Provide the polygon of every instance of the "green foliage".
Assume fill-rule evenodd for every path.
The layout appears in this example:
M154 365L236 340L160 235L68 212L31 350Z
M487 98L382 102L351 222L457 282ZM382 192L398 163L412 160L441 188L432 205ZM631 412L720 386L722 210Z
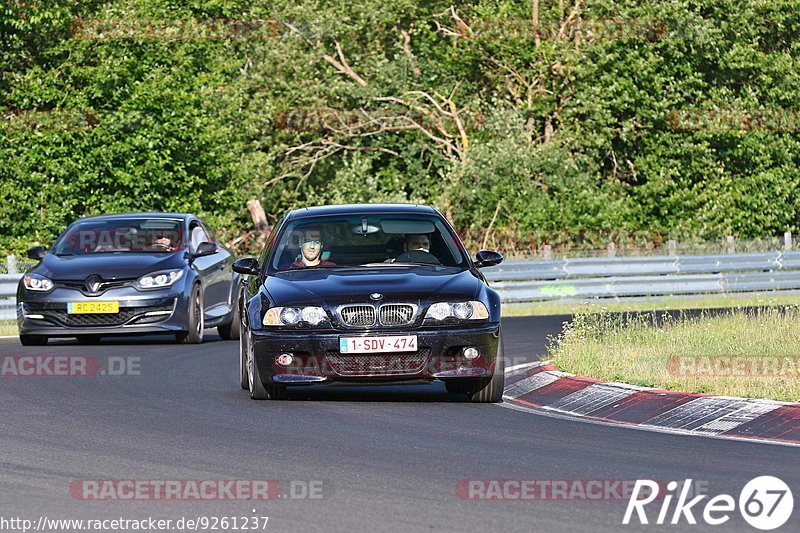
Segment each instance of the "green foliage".
M197 212L230 237L250 227L245 200L259 197L273 221L290 207L326 203L361 202L421 202L440 206L465 233L555 231L651 231L675 237L762 236L800 229L800 146L797 123L775 128L677 128L669 117L674 110L699 110L699 114L794 109L800 99L800 13L790 0L624 1L597 0L580 9L582 20L662 21L653 39L573 38L531 38L457 37L442 28L458 29L453 12L477 29L480 20L530 18L529 1L468 0L451 12L450 3L366 0L357 6L323 0L264 1L82 0L9 0L0 7L0 142L0 249L19 251L35 241L48 243L75 217L106 212L161 210ZM117 40L76 38L81 18L134 19L273 19L271 34L252 40L161 39ZM392 128L378 118L357 128L285 129L276 117L290 109L362 110L373 118L389 111L402 119L431 113L419 128ZM485 121L468 122L463 135L451 120L438 129L430 124L452 103L462 114L480 112ZM556 29L569 13L560 13L558 3L540 1L540 18Z

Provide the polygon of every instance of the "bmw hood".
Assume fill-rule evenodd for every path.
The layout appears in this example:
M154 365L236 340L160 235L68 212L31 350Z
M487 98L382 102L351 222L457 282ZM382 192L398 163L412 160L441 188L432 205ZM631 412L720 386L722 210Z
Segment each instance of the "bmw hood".
M138 253L122 252L120 253L104 253L62 256L46 254L42 262L30 271L45 276L53 280L66 281L81 281L92 275L98 275L104 280L127 279L136 278L158 270L181 268L185 265L183 252L169 253Z
M451 268L429 267L388 267L379 269L301 269L277 273L267 277L265 284L267 291L275 304L280 306L299 305L321 305L334 306L350 303L366 303L376 299L380 302L406 302L420 304L426 302L478 299L483 283L470 271L455 271Z

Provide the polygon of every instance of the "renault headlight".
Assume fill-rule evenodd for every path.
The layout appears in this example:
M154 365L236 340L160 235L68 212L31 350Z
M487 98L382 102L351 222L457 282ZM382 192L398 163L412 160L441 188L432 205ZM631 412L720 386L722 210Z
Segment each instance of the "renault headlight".
M139 278L135 283L135 288L142 290L159 289L169 287L181 278L184 270L178 269L176 270L172 270L156 272L148 274Z
M24 276L24 285L26 289L38 292L50 292L54 287L53 282L47 277L36 274L29 274Z

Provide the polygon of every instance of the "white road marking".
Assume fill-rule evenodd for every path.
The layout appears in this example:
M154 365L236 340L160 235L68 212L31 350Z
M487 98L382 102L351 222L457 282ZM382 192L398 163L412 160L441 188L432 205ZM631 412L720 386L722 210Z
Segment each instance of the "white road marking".
M532 376L525 378L516 383L509 385L504 392L504 396L515 398L522 396L556 381L562 377L550 372L540 372Z
M591 385L581 390L572 393L558 400L549 406L553 409L570 412L578 414L586 414L619 401L635 393L637 391L611 386L607 386L602 383Z
M756 400L732 397L700 397L652 418L645 424L632 424L595 419L586 414L625 398L639 391L660 390L613 382L597 383L568 395L548 406L536 407L510 403L517 398L572 374L556 371L543 371L508 386L504 392L502 407L539 415L616 427L664 433L779 445L800 447L800 443L794 443L722 434L784 405L794 405L790 403L770 400ZM528 369L548 363L549 361L516 365L506 370L506 376L518 375Z
M547 410L547 408L539 408L524 406L507 401L498 405L500 407L535 415L575 422L607 426L629 430L646 431L676 435L738 441L753 444L765 444L800 448L800 443L787 442L741 437L732 435L699 433L692 431L670 428L612 422L579 415L573 415Z

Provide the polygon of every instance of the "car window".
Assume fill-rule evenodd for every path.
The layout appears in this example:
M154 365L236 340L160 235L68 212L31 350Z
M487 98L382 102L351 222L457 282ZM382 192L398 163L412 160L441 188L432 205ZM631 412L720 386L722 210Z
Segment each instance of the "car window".
M178 220L159 218L132 218L115 218L81 221L72 224L59 238L54 245L53 252L58 255L92 254L93 253L156 252L175 251L183 245L183 235L182 222Z
M195 252L200 244L203 242L208 242L208 237L202 227L199 223L194 223L191 228L190 233L190 248L191 252Z
M200 223L206 235L207 242L217 243L216 235L213 229L205 222L201 221Z
M283 224L283 222L277 225L272 227L269 233L266 238L266 243L258 259L261 270L265 271L267 264L267 259L269 256L272 249L276 244L277 233L280 229Z
M435 265L449 267L468 268L468 263L461 248L441 218L435 216L417 215L388 214L384 215L327 216L304 218L290 221L282 230L269 264L271 272L316 266L329 268L363 266Z

